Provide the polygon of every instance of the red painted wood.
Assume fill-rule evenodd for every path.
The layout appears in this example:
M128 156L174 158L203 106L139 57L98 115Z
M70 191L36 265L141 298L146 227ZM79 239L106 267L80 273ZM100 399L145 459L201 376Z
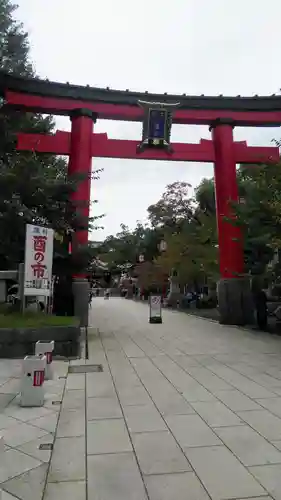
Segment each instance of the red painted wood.
M146 150L140 154L137 153L137 149L138 141L120 140L108 139L106 134L92 134L91 143L91 153L93 157L101 157L131 159L139 159L173 161L208 162L214 163L214 150L212 141L203 139L197 144L190 144L176 143L172 145L174 153L170 154L162 150ZM61 155L70 155L70 132L57 131L55 135L31 134L19 133L17 150L30 150L42 153L51 153ZM235 163L266 163L270 161L279 161L279 147L248 147L246 141L234 142Z
M70 141L71 137L70 132L58 131L53 135L18 133L17 136L17 149L25 151L35 151L39 153L51 153L59 155L70 155Z
M87 102L71 99L52 98L6 90L5 95L5 100L7 104L28 111L47 113L59 115L69 115L71 110L81 108L86 108L97 113L100 119L136 121L142 121L143 117L142 109L137 106L119 105L96 102ZM261 112L223 110L179 109L175 111L173 118L173 123L186 124L197 124L210 125L216 118L227 118L235 121L237 125L250 126L277 126L281 124L281 111L271 111Z
M280 161L280 153L278 147L270 147L272 146L267 147L247 146L246 141L244 144L236 142L234 142L234 152L235 160L236 164L242 163L247 164L247 163L251 164L276 163Z
M70 151L68 171L69 177L76 174L83 174L83 180L79 182L75 191L72 195L72 200L77 207L77 211L83 215L87 219L89 218L90 204L91 171L92 158L91 149L91 140L93 132L93 121L91 117L87 116L76 116L72 118L72 124L70 144ZM88 229L76 231L74 243L80 245L87 245L88 241Z
M226 221L225 218L234 218L231 202L238 202L238 188L236 176L236 168L235 149L233 139L233 126L224 124L218 124L212 131L215 154L215 168L214 166L217 221L218 233L220 272L222 278L228 278L237 277L243 273L244 269L244 260L242 236L240 228Z

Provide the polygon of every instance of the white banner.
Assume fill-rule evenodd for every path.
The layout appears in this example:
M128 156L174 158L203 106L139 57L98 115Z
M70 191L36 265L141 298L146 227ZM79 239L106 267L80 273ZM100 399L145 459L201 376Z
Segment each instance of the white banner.
M52 275L53 253L53 247L54 231L48 228L27 224L26 229L25 258L24 281L24 296L50 296L52 287Z
M157 317L157 318L161 317L161 296L151 296L150 299L150 317L154 318Z

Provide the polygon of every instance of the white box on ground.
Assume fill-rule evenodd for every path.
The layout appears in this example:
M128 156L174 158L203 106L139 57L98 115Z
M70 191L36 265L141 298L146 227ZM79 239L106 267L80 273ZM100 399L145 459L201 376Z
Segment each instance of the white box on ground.
M52 362L54 347L54 341L50 341L46 342L42 341L37 341L35 345L35 355L41 356L44 355L46 356L46 365L45 376L45 380L52 380L53 378L53 369Z
M21 385L20 402L21 407L38 407L43 406L44 402L44 385L46 365L46 356L44 355L40 357L38 356L26 356L23 361L23 369Z

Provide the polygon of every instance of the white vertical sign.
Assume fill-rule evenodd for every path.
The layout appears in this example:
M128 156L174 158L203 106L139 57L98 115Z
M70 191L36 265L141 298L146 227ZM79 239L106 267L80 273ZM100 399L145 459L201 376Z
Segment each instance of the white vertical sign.
M160 295L150 296L149 304L150 306L150 313L149 322L152 323L162 323L162 314L161 301L161 297Z
M161 296L151 296L150 299L150 316L153 317L161 317Z
M51 292L52 284L53 245L54 231L48 228L27 224L26 229L25 256L24 281L24 296L50 296Z

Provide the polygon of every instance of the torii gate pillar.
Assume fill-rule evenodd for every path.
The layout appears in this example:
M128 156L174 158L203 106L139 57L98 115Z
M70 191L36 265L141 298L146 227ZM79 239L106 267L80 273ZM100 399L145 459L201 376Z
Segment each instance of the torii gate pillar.
M219 252L220 273L221 278L218 284L218 298L220 317L220 323L240 325L252 323L253 319L253 306L251 297L250 280L244 276L244 253L243 236L240 228L226 220L235 218L231 204L238 202L239 198L238 187L236 173L236 162L233 135L234 122L226 119L217 119L211 126L215 160L214 165L215 189Z
M76 207L77 211L84 219L85 227L76 231L74 244L81 245L88 245L88 222L90 211L90 199L91 177L92 153L92 143L93 125L96 121L98 115L87 109L77 109L72 111L70 116L71 120L70 152L68 170L68 177L79 174L83 176L82 180L78 184L77 188L72 195L72 202Z
M68 175L70 179L74 175L79 174L83 176L72 196L72 200L78 213L83 216L85 226L77 230L74 235L74 252L76 246L84 246L88 244L88 222L90 211L91 166L92 164L92 146L93 124L96 121L97 115L88 109L74 109L70 115L71 121L70 152L69 158ZM88 326L89 283L85 275L74 276L73 283L73 287L75 310L75 316L80 318L80 326L84 327Z

